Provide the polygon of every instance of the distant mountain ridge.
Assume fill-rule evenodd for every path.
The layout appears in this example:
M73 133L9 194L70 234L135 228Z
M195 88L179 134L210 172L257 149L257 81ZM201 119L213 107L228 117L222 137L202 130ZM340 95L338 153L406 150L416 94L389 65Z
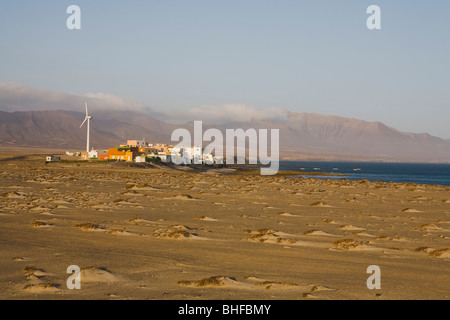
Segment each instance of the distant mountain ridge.
M389 127L380 122L367 122L362 120L306 113L288 112L285 120L254 120L246 122L236 121L218 125L204 125L204 129L214 127L222 130L242 128L267 129L280 129L280 154L282 158L292 160L363 160L386 161L437 162L450 162L450 141L426 134L405 133ZM9 112L0 111L0 146L25 147L37 147L76 150L85 149L86 129L79 127L84 117L82 112L55 110L57 111L31 111ZM191 128L191 123L184 126L171 124L154 118L148 115L129 111L99 111L92 112L93 120L91 124L91 146L98 148L105 148L123 143L128 139L139 139L143 138L147 141L169 143L172 131L180 127Z
M280 152L284 158L293 160L300 159L349 160L403 161L426 162L450 162L450 141L426 134L405 133L387 126L380 122L372 122L335 116L327 116L315 114L289 112L286 121L279 122L269 121L255 121L243 124L232 123L224 124L222 128L228 127L259 128L280 128Z
M6 112L0 111L0 145L7 146L49 147L75 149L84 149L86 141L86 127L79 128L85 114L78 112L58 110L54 111L36 111ZM145 138L149 141L168 141L166 133L173 130L174 126L141 114L125 111L95 111L93 115L90 132L91 140L91 146L98 148L104 148L124 143L129 139L138 139Z

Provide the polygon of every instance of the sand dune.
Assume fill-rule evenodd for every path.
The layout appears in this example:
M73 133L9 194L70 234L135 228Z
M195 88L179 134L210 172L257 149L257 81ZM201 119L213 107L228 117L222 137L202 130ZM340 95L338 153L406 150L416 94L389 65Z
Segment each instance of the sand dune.
M428 254L431 257L441 258L446 259L450 259L450 249L448 248L441 248L443 249L438 249L430 251Z
M77 228L82 231L102 231L106 228L97 224L89 223L82 223L80 224L76 225L73 227Z
M53 224L40 220L34 222L30 225L33 227L39 228L46 227L52 227L53 225Z
M284 237L282 237L278 231L276 231L268 229L261 229L257 230L244 230L245 233L249 234L249 236L242 239L243 240L244 240L255 242L266 243L289 244L294 244L295 240Z
M199 280L195 281L189 280L182 280L178 281L179 286L180 285L186 286L203 287L222 287L228 285L229 287L229 285L233 286L233 285L237 284L237 281L232 278L223 276L211 276L213 277L206 278Z
M28 277L34 276L37 277L42 277L47 275L49 274L42 269L41 269L34 266L28 266L24 268L23 272L27 278Z
M343 225L338 227L338 229L348 231L361 231L366 229L358 227L357 227L350 224L346 224L348 225Z
M411 213L419 213L424 212L416 209L408 208L406 208L402 210L402 212Z
M171 196L163 198L163 199L174 200L172 199L181 200L200 200L198 199L197 199L188 194L179 194L177 195Z
M53 294L62 292L58 285L50 283L39 283L35 284L29 284L25 285L23 289L28 292L34 294L39 294L46 293Z
M439 227L434 224L425 224L418 226L414 228L415 230L424 231L436 231L441 230L443 229Z
M310 205L314 207L333 207L321 201L318 201L310 204Z
M15 257L11 260L21 262L29 261L31 259L24 257Z
M107 233L115 235L125 236L129 236L138 235L134 233L126 230L126 228L122 228L124 229L114 229L107 231Z
M89 268L85 268L81 269L80 275L82 283L109 283L116 282L121 280L121 277L115 274L114 274L105 268L101 267L87 267Z
M209 172L204 169L141 168L111 163L44 163L41 156L34 156L25 161L19 159L0 162L0 280L2 287L0 298L7 299L340 299L375 299L379 293L386 299L447 299L450 295L448 270L450 230L450 187L329 179L295 178L284 176L241 175L238 170ZM382 290L372 291L366 288L367 267L373 264L379 265L382 273ZM82 289L75 292L66 288L67 267L73 264L81 266Z
M24 268L23 272L25 276L27 283L23 288L24 291L34 294L52 294L61 293L60 284L50 282L47 278L50 274L41 269L34 266L28 266Z
M196 235L198 234L192 233L189 231L192 229L183 225L174 225L167 228L159 228L154 231L153 235L158 238L167 238L180 240L189 239L196 239L200 238Z
M294 215L288 212L281 212L277 213L277 215L285 217L301 217L298 215Z
M339 237L338 235L330 234L320 230L315 229L313 230L309 230L304 232L305 235L314 236L326 236L335 237Z
M143 224L147 223L151 224L156 222L144 219L137 217L135 217L128 220L128 221L136 224L145 223Z
M201 216L197 218L198 220L207 221L218 221L220 220L211 217L205 216Z
M23 199L27 198L27 194L19 192L13 191L11 192L7 192L0 195L0 197L4 198L15 199Z
M138 191L158 191L162 189L152 186L151 186L147 184L144 184L139 186L137 185L133 185L128 188L129 190Z
M301 285L296 283L290 282L277 281L269 280L252 276L246 276L240 281L233 277L225 276L214 276L196 280L180 280L176 283L180 286L184 286L194 288L207 288L225 290L236 290L271 293L286 292L306 298L313 298L312 292L328 291L333 293L337 290L322 285L314 284L309 284Z
M341 249L348 250L354 249L362 245L361 244L361 243L352 239L340 239L342 240L337 240L334 242L333 243L334 246Z

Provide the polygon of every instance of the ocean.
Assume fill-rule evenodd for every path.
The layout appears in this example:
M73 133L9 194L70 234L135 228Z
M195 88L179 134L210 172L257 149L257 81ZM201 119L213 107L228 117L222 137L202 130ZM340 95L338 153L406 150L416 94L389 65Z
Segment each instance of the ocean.
M342 162L308 161L280 161L280 170L303 170L306 172L327 172L335 174L346 174L349 176L333 176L323 175L319 176L303 175L299 175L299 177L305 177L341 179L343 178L353 180L366 179L372 181L411 183L450 186L450 164L403 163L359 162Z

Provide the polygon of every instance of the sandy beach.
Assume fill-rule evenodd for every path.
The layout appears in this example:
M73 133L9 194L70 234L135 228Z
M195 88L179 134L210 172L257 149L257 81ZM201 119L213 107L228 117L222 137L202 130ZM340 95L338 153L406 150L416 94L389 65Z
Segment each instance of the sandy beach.
M0 299L305 299L450 299L450 187L331 179L304 179L285 176L265 176L240 174L231 169L216 169L200 171L187 167L180 169L158 166L145 168L124 163L45 163L44 155L2 153L0 159ZM69 290L66 285L67 269L71 264L81 267L81 290ZM381 289L369 290L366 285L369 265L378 265L381 271Z

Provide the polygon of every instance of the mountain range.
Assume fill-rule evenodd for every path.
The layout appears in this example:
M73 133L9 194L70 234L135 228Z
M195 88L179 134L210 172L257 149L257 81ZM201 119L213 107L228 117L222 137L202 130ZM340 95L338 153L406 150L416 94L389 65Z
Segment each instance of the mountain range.
M426 134L405 133L387 126L380 122L368 122L356 119L307 113L288 112L284 119L268 120L255 119L243 122L231 121L227 123L204 125L204 130L209 127L219 128L224 133L226 128L235 129L280 129L280 157L286 160L348 160L381 161L434 162L450 162L450 141ZM33 147L52 148L62 150L85 150L86 129L79 127L85 115L81 112L58 110L50 111L20 111L12 112L0 111L0 147ZM93 119L91 123L91 146L98 148L105 148L125 143L127 139L144 139L151 142L171 143L170 138L173 130L182 127L192 130L192 119L187 119L185 125L181 126L162 121L143 113L117 110L98 110L92 113Z

